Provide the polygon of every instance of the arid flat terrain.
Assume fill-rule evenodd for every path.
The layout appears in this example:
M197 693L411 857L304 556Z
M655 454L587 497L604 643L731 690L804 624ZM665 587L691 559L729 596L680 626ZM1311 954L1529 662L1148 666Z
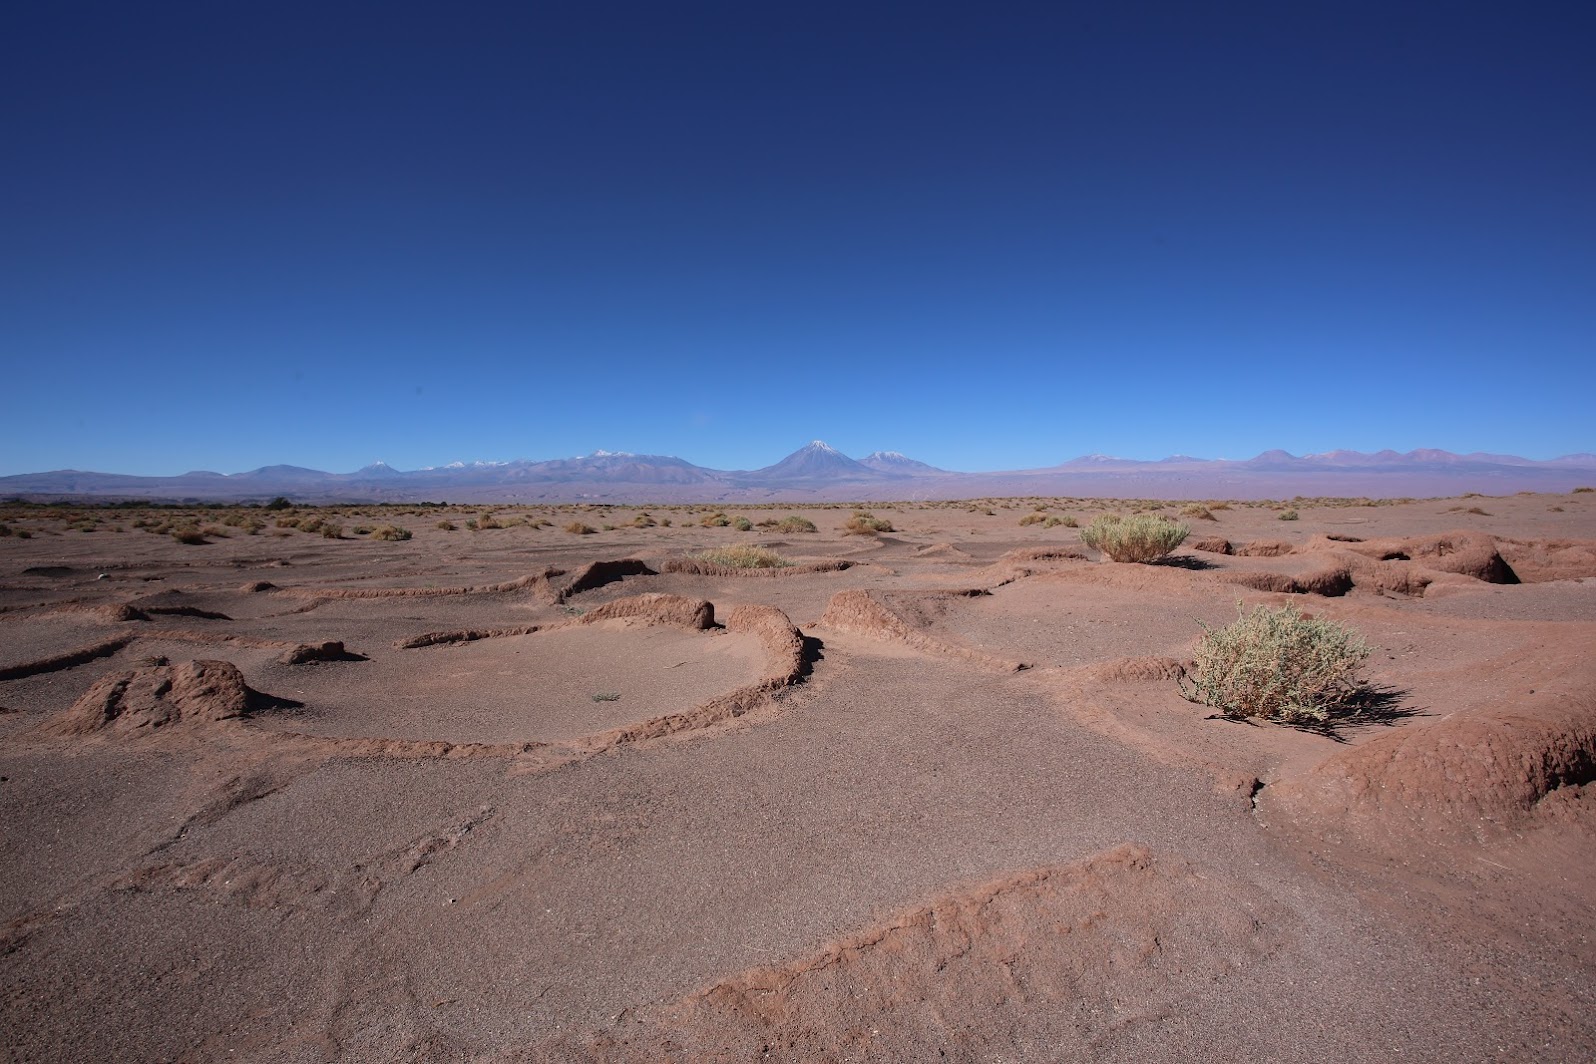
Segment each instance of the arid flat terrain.
M1168 504L1057 499L871 505L884 529L850 535L853 507L0 508L0 1057L20 1061L1591 1061L1596 1043L1596 492L1402 501ZM1372 646L1363 708L1329 731L1226 720L1179 693L1199 637L1255 605L1289 603L1357 630ZM1156 508L1192 531L1164 564L1113 563L1082 544L1079 528L1097 514ZM739 544L769 548L790 565L742 570L696 556Z

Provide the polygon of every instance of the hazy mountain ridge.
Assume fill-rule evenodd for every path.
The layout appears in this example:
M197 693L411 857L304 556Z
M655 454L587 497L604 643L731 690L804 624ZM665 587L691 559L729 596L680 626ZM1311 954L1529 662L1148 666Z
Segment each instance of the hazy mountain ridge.
M720 501L957 498L987 495L1086 495L1188 498L1365 495L1381 497L1457 494L1467 491L1500 494L1518 490L1563 491L1596 481L1596 455L1581 453L1543 460L1477 452L1462 455L1435 449L1365 453L1345 449L1300 456L1276 448L1244 460L1204 459L1181 454L1154 461L1089 454L1046 468L969 473L942 470L894 451L878 451L856 460L818 440L770 465L747 471L716 470L673 456L603 451L572 458L462 463L404 471L378 461L351 473L331 473L293 465L274 465L229 475L200 470L166 478L67 470L0 477L0 497L85 498L215 501L258 501L280 495L307 501L575 501L598 498L613 501Z

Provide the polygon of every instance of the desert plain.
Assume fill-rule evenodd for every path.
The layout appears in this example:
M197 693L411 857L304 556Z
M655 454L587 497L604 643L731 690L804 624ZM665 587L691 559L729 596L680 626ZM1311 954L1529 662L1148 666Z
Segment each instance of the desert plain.
M0 1055L15 1061L1590 1061L1596 1052L1596 492L1445 499L1209 503L1052 499L870 505L880 528L850 531L851 506L641 506L216 508L5 507L0 519ZM1199 636L1254 607L1286 603L1357 630L1371 645L1362 700L1330 729L1230 720L1180 694ZM1082 544L1079 529L1099 513L1155 511L1190 525L1186 543L1161 564L1113 563ZM747 570L703 560L705 550L763 546L789 564Z

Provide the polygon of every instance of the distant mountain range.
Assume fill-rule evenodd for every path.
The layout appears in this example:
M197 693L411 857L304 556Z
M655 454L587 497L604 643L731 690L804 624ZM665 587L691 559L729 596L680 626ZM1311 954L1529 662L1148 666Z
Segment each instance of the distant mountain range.
M1596 485L1596 455L1583 453L1542 461L1485 453L1460 455L1440 450L1359 452L1342 450L1303 456L1272 449L1247 460L1204 459L1181 455L1150 462L1092 454L1042 469L965 474L939 469L894 451L878 451L856 460L817 440L769 466L749 471L725 471L698 466L677 457L601 451L575 458L461 463L402 472L380 462L347 474L277 464L231 475L200 470L166 478L65 470L0 477L0 498L260 502L279 496L306 502L778 502L946 499L991 496L1071 496L1169 498L1277 498L1295 496L1413 497L1525 491L1566 492L1577 486Z

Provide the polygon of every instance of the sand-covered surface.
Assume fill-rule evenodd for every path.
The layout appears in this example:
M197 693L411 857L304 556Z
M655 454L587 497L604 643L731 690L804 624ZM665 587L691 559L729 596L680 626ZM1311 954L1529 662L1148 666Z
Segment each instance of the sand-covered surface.
M717 526L713 507L376 508L291 512L9 508L0 518L0 1060L371 1061L1590 1061L1596 1043L1596 492L1360 504L1210 505L1166 565L1101 560L1070 524L1125 505L1078 500L872 505L891 531L845 535L850 508L726 508L754 529ZM1329 733L1216 719L1176 688L1202 631L1255 604L1287 602L1358 629L1371 644L1366 711ZM687 556L739 543L767 546L795 565L743 574ZM817 533L758 527L797 512ZM387 541L358 530L387 524L413 535Z

